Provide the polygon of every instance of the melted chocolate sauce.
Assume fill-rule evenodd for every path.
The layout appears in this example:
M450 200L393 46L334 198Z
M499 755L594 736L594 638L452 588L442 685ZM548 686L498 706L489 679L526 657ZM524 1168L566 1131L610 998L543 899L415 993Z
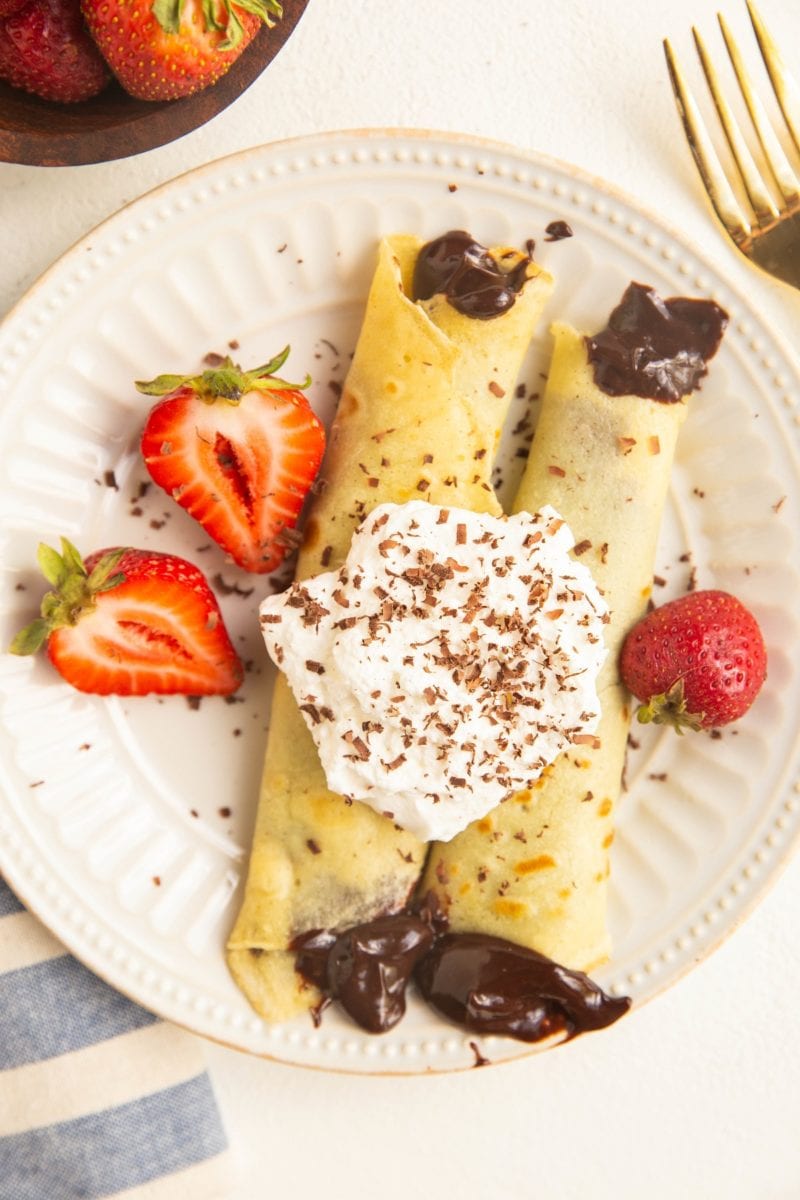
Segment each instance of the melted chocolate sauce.
M442 293L452 306L466 316L483 320L491 319L502 314L512 306L527 277L530 258L522 258L507 272L503 271L487 250L464 231L451 231L421 247L413 277L413 300L425 300Z
M562 220L554 220L547 225L545 232L546 234L545 241L552 242L566 239L574 236L572 229L566 221Z
M707 364L717 351L728 320L727 313L712 301L677 298L662 300L653 289L637 283L631 283L609 318L607 327L596 335L586 339L589 361L593 365L595 382L600 389L612 396L630 394L667 403L676 402L693 391L707 372Z
M404 1014L406 986L413 975L425 1000L444 1016L465 1028L486 1034L493 1033L533 1042L563 1031L570 1037L611 1024L629 1009L630 999L609 997L583 973L567 969L536 952L489 935L443 933L442 914L434 908L423 906L420 917L406 912L381 917L338 935L328 931L314 931L297 937L290 947L296 951L296 970L322 991L324 999L335 998L358 1025L372 1033L383 1033L394 1027Z
M479 1046L475 1041L470 1041L469 1045L475 1057L474 1068L479 1068L487 1065L491 1065L491 1060L487 1058L483 1055Z
M312 930L295 938L291 943L289 948L296 952L295 966L297 971L310 983L324 993L328 992L327 962L329 954L338 936L329 930Z
M609 1025L626 1013L631 1003L628 997L612 998L605 993L583 973L565 968L536 952L489 935L464 933L443 935L416 969L415 978L426 1001L448 1019L480 1033L505 1035L528 1042L535 1042L564 1030L568 1038Z
M416 916L401 913L391 916L380 917L338 935L323 931L315 931L297 938L292 948L298 951L296 966L299 972L326 994L337 1000L358 1025L372 1033L387 1032L404 1016L406 987L417 963L433 946L434 934L429 925Z

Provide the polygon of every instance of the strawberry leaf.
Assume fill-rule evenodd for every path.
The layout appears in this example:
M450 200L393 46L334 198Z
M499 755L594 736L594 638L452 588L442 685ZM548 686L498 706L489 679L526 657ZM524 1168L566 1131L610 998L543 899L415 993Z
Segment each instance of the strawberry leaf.
M86 576L86 571L80 553L74 545L67 539L62 536L61 540L62 556L65 567L68 572L75 572Z
M244 29L240 19L232 7L226 1L227 21L225 39L219 44L218 51L225 51L234 50L241 42L244 35Z
M288 343L282 350L265 364L253 369L249 373L254 376L272 375L281 368L288 358L290 351L290 346Z
M59 587L67 575L67 569L65 561L57 551L41 542L37 551L37 562L46 580L55 587Z
M113 572L126 550L123 546L114 550L103 556L95 565L88 579L88 588L91 593L97 593L110 590L124 581L125 577L124 573L118 573L112 576Z
M137 381L134 386L143 394L153 396L167 396L183 388L191 388L202 401L211 404L218 400L224 400L235 405L250 390L301 390L310 386L311 378L308 374L302 383L290 382L279 377L275 373L286 361L290 352L289 345L266 363L245 372L227 356L219 365L195 376L166 374L149 381Z
M33 654L48 640L50 633L59 628L77 624L84 615L95 608L97 595L119 585L125 580L125 574L115 570L128 547L116 548L103 555L89 575L78 549L65 538L61 538L62 555L43 543L39 546L37 555L39 564L52 589L43 596L40 607L40 617L19 632L12 641L10 651L16 654Z
M9 649L10 653L23 656L35 654L47 640L50 630L49 622L40 616L17 633L11 643Z
M247 372L249 386L261 390L281 390L285 389L300 390L307 388L311 382L311 376L307 374L304 381L300 383L286 381L274 374L285 364L290 352L290 345L286 345L281 352L266 363Z
M138 391L146 395L157 396L163 396L167 395L183 386L190 377L178 375L161 375L150 381L136 381L135 385Z
M202 9L207 29L220 32L226 27L217 19L217 9L218 7L217 0L202 0Z
M216 49L220 51L234 50L240 44L244 35L244 28L235 8L255 15L270 28L274 27L276 18L280 19L283 15L283 9L279 0L224 0L223 11L225 15L225 22L220 21L217 15L220 7L217 0L202 0L201 5L204 26L208 30L218 32L225 31L225 38ZM162 30L168 34L179 34L185 0L152 0L151 11Z
M152 13L160 26L167 34L175 34L179 33L183 6L183 0L153 0L152 7Z
M277 0L232 0L236 7L257 16L270 28L274 27L275 23L273 16L279 19L283 16L283 7Z
M683 679L679 678L666 693L652 695L646 703L641 705L637 711L637 721L642 724L670 725L679 735L683 735L684 729L699 731L703 726L705 713L692 713L687 710Z
M251 379L250 386L256 390L265 391L273 391L290 390L299 391L308 388L312 381L310 374L307 374L302 382L291 382L275 376L263 377L255 377Z

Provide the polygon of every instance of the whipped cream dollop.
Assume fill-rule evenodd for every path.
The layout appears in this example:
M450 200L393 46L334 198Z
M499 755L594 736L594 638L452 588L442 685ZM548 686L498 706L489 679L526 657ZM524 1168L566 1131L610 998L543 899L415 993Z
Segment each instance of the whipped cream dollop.
M549 506L538 513L499 517L415 501L377 506L355 533L343 567L292 585L286 592L265 599L260 608L261 627L270 656L285 674L315 741L330 790L366 803L425 840L447 840L516 791L531 786L551 762L572 743L591 741L600 717L595 681L606 654L602 632L608 609L588 569L569 555L575 541L565 521Z

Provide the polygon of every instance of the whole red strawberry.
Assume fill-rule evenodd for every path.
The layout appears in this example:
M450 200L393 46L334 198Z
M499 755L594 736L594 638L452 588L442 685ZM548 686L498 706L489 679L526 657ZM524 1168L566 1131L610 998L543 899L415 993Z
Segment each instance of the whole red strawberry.
M707 590L690 593L648 613L628 634L620 654L620 672L624 684L643 703L636 714L641 723L671 724L681 733L683 728L708 729L735 721L750 709L766 677L767 658L763 637L755 618L739 600L723 591Z
M214 83L227 71L257 34L262 24L274 25L272 18L283 16L279 0L81 0L82 11L93 37L122 86L132 96L146 100L171 100L190 95Z
M86 30L81 14L79 0L28 0L0 21L0 77L15 86L49 100L63 102L76 102L88 99L101 91L110 80L111 75L103 58ZM0 0L7 14L13 8L14 0Z
M17 635L10 648L13 654L32 654L45 644L52 663L69 684L82 691L99 694L143 695L148 693L229 694L237 689L243 678L243 667L231 643L216 600L202 573L192 564L173 555L124 547L100 551L83 561L73 544L62 538L62 554L45 545L39 546L38 562L53 590L42 599L41 616Z
M288 357L288 346L280 355L263 366L244 372L229 359L195 377L164 376L136 386L145 394L164 396L147 417L141 443L142 456L153 480L194 517L239 566L254 573L269 572L279 565L293 543L291 534L321 462L325 443L324 429L297 386L274 375Z

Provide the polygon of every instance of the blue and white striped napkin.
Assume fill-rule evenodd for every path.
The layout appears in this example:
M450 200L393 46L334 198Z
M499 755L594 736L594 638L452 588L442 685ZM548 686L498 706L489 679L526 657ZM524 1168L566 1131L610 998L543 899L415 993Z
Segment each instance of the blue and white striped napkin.
M70 1200L115 1197L136 1200L223 1200L230 1185L226 1138L201 1053L193 1038L128 1000L80 965L23 907L0 878L0 1200Z

